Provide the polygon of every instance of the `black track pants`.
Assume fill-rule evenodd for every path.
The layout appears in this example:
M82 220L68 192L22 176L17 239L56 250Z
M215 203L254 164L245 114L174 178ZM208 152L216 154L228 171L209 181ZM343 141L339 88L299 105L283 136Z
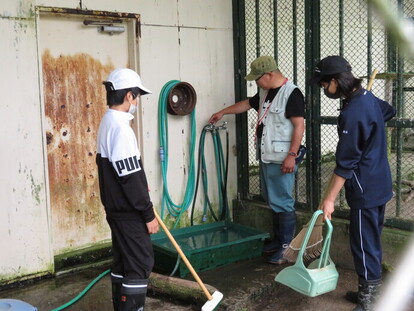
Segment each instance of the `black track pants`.
M151 240L145 223L140 219L107 219L112 232L112 242L113 258L112 273L120 275L127 279L148 279L154 264L154 258Z

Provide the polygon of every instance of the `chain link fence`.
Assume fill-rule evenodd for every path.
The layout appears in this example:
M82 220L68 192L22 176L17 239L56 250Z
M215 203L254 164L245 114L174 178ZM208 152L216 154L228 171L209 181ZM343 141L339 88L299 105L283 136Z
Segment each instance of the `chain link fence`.
M304 77L305 67L305 46L304 1L299 2L285 1L245 1L246 23L246 64L247 72L251 62L260 55L269 55L274 56L282 73L291 80L304 92L306 81ZM257 111L250 110L248 113L248 132L249 146L248 150L249 166L249 197L260 197L259 161L256 158L256 151L254 139L256 122L257 122ZM297 196L302 195L301 201L305 202L306 185L305 170L300 168L296 183L295 192ZM247 93L248 97L254 96L257 92L257 87L255 82L251 81L247 83ZM305 137L302 143L305 144ZM304 168L305 163L301 164Z
M399 53L398 44L366 2L361 0L323 0L319 1L291 0L244 0L245 51L239 51L245 54L245 69L248 73L250 64L256 57L263 55L271 55L275 57L282 73L295 83L305 95L313 90L306 84L306 79L310 77L314 64L308 51L317 51L318 59L331 55L342 55L351 63L354 75L364 78L365 87L374 68L378 71L372 90L375 95L391 103L397 110L397 117L387 123L389 147L389 159L392 171L395 195L387 206L387 221L389 225L405 228L412 228L409 224L414 218L414 62ZM298 171L295 192L297 202L308 210L316 208L315 201L310 195L311 189L316 189L320 198L335 167L335 150L338 139L336 121L341 105L340 100L332 100L319 94L307 97L306 133L303 143L312 144L313 152L307 156ZM247 130L248 174L248 193L244 195L251 198L260 198L259 162L256 158L254 135L257 113L250 110L247 114ZM397 8L402 18L414 18L414 1L399 1L389 2ZM349 209L342 191L336 202L336 208L340 215ZM252 96L258 91L255 82L243 82L248 97ZM318 31L309 31L312 22Z

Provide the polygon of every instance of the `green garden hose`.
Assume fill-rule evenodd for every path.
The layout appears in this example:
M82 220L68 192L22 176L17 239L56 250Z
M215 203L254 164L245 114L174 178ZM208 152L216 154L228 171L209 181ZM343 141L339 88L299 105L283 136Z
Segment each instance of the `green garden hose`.
M168 159L169 155L168 142L168 122L167 107L169 94L173 87L181 81L175 80L171 80L164 85L160 94L158 106L158 122L159 126L160 156L161 170L163 182L163 191L161 213L161 218L163 218L165 207L172 216L177 218L173 228L175 228L179 222L182 215L189 207L193 201L195 186L195 170L194 155L196 139L195 130L196 132L195 109L191 112L191 132L189 158L189 169L188 169L186 186L183 200L180 204L174 203L169 193L167 176L168 170Z
M85 289L74 298L65 304L59 307L52 310L53 311L58 311L63 310L68 307L72 305L82 298L97 282L110 272L110 270L108 269L102 273L91 282L88 285Z
M209 124L204 127L200 137L199 144L198 165L196 187L191 214L191 225L194 225L194 213L196 197L200 178L200 171L203 185L204 202L203 211L203 222L207 221L207 208L209 209L212 216L216 221L221 220L229 220L229 210L227 196L227 182L228 170L229 148L229 141L227 125L225 123L221 126L217 126ZM212 208L212 207L208 192L208 180L206 164L204 152L205 136L209 131L212 135L216 167L219 204L219 215L217 216ZM226 130L226 162L224 162L223 148L222 145L219 132L222 129Z

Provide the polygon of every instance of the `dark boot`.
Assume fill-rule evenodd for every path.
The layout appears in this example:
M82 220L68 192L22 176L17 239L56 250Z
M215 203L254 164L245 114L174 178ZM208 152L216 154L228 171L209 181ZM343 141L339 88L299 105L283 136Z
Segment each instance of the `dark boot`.
M137 279L135 280L124 280L121 290L121 304L120 302L121 307L120 311L143 311L144 309L148 283L148 279Z
M359 303L358 302L358 292L354 291L348 291L347 293L346 291L345 297L347 300L355 304Z
M292 240L294 236L296 228L296 215L294 211L290 212L279 213L279 234L281 249L272 256L267 262L274 264L278 264L278 265L287 263L288 259L284 258L283 255L284 250L288 247Z
M381 280L369 281L361 279L360 278L358 288L358 303L356 307L355 307L353 311L372 311L375 305L376 299L378 297L381 284Z
M273 225L273 239L270 243L265 245L263 249L263 253L267 254L271 254L277 252L281 248L279 236L279 213L272 211Z
M111 272L112 292L112 299L114 310L115 311L120 311L121 294L121 290L123 278L122 276L113 274Z

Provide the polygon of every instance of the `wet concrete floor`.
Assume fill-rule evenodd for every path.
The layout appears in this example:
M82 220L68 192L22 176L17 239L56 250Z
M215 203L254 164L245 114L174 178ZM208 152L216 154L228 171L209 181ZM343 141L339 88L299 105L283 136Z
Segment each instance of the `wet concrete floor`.
M236 263L208 271L200 272L199 275L203 282L213 286L223 293L224 297L217 310L236 311L311 310L334 310L338 311L352 310L354 305L345 300L343 296L348 289L356 290L357 278L354 272L337 267L340 276L336 290L317 297L312 298L302 295L283 285L274 282L274 277L284 266L278 266L267 264L264 257L254 259ZM37 307L39 311L51 311L63 305L71 300L84 290L96 277L108 268L107 265L58 276L54 278L46 279L19 287L0 291L0 298L19 299ZM81 311L112 311L110 278L108 274L99 281L78 301L64 310ZM152 311L169 310L173 311L200 310L200 306L196 306L183 302L174 301L172 297L163 296L149 291L145 311ZM192 280L191 275L187 278Z
M62 275L52 278L38 281L33 284L28 284L21 287L0 291L0 299L16 299L24 301L35 307L40 311L46 311L60 309L60 307L79 295L90 283L102 273L109 268L103 265L102 267L92 268ZM109 274L106 274L77 301L63 310L82 311L92 311L96 310L103 311L113 311L111 299L111 282ZM174 301L169 297L159 297L155 294L147 298L146 303L146 310L169 310L176 311L193 310L191 305Z

